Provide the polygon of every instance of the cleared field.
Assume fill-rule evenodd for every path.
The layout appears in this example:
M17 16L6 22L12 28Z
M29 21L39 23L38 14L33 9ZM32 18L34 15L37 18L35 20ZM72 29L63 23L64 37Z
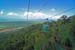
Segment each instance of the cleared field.
M3 29L8 27L9 26L0 25L0 29Z

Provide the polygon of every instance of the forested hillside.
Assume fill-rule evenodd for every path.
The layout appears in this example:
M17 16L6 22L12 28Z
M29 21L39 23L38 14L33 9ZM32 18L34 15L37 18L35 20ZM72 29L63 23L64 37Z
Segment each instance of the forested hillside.
M75 50L75 15L68 17L64 15L61 17L61 18L56 21L48 22L49 28L48 26L48 31L46 32L43 31L43 24L46 24L46 22L33 25L30 26L26 28L24 28L15 32L8 32L0 34L0 50Z

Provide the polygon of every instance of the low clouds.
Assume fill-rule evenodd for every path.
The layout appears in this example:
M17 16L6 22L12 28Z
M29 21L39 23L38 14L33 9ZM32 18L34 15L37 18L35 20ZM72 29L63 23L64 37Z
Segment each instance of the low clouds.
M42 18L47 18L49 16L47 14L40 12L27 12L29 13L25 12L24 11L24 16L28 16L27 15L31 18L36 18L36 19L41 18L44 19Z
M24 16L28 16L26 15L33 16L47 16L47 15L41 12L30 12L26 13L28 12L24 12Z
M52 14L47 14L43 12L25 12L27 11L20 13L22 12L4 12L3 10L0 11L0 15L3 15L7 17L13 17L26 19L28 14L28 19L43 19L47 18L54 19L58 19L60 17L54 16L56 17L52 17L51 18ZM52 8L51 11L56 11L56 9Z
M13 12L9 12L8 14L7 12L7 16L18 16L19 14Z
M15 16L23 18L27 17L28 14L29 19L38 19L43 18L41 19L46 18L47 18L48 15L44 13L40 12L25 12L22 14L13 12L9 12L5 15L10 16Z
M46 18L47 18L48 15L42 12L26 12L26 11L22 13L16 12L5 12L1 10L0 12L0 16L3 15L1 16L12 17L17 17L22 18L26 18L28 14L29 19L38 19L43 18L41 19Z
M33 13L31 12L24 12L23 16L28 16L26 15L32 16Z

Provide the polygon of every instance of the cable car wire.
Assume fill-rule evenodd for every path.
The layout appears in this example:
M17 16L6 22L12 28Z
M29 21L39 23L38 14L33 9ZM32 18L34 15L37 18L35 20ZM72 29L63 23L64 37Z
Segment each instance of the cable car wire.
M68 9L56 14L51 17L57 16L64 13L68 12L74 9L75 9L75 8L70 8L72 9Z
M28 4L27 11L27 22L28 20L30 8L30 0L28 0Z

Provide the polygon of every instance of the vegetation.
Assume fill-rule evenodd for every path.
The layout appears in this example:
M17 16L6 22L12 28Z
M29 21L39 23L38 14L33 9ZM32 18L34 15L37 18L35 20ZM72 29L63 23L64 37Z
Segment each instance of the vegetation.
M43 32L42 27L42 25L45 23L43 23L32 25L26 28L26 27L22 29L15 32L11 32L1 33L0 36L0 50L75 50L75 15L71 16L72 17L68 17L64 15L57 21L53 21L48 23L49 27L49 31L47 32Z

